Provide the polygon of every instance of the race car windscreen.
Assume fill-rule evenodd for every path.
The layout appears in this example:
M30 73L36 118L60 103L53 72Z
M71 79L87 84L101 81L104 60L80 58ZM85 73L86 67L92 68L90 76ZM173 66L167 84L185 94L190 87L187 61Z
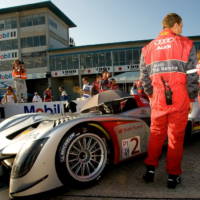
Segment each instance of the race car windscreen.
M132 97L127 97L129 98L123 98L109 102L106 102L100 105L99 104L98 110L104 114L116 114L128 111L134 109L138 107L137 104L136 100Z

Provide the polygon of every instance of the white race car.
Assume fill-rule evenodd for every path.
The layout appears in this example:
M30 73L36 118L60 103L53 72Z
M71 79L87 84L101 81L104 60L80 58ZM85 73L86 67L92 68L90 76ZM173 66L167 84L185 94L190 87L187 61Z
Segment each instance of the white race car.
M89 107L85 105L85 113L74 113L63 115L49 115L40 113L16 115L3 121L0 125L0 160L3 165L10 169L11 173L10 175L9 194L11 198L18 197L22 197L40 193L65 185L80 186L86 186L92 184L100 178L108 163L112 163L116 164L122 161L139 155L145 153L149 134L150 116L150 106L138 107L134 97L129 97L119 98L110 102L106 95L106 99L94 106ZM190 117L190 124L193 125L193 121ZM91 100L96 101L94 96ZM111 94L110 98L115 96Z

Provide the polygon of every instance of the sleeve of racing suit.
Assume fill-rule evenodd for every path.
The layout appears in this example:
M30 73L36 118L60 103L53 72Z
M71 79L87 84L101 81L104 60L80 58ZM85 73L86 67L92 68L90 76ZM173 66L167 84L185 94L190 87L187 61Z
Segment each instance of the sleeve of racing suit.
M197 62L197 58L196 51L195 47L193 46L190 52L189 59L186 67L187 73L187 84L188 92L190 99L195 99L198 95L198 81L199 77L195 69L196 69Z
M151 96L153 93L153 88L151 82L152 82L150 78L150 67L147 67L144 60L144 57L141 53L140 63L140 67L139 65L140 71L140 80L142 81L143 89L144 87L144 92L149 96Z

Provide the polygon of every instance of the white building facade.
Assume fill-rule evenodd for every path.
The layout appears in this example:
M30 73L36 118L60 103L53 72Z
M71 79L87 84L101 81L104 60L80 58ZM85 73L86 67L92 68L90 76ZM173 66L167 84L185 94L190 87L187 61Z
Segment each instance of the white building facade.
M45 79L49 71L49 65L48 48L66 48L70 46L69 28L76 26L69 18L52 3L49 1L46 2L38 3L19 6L8 8L0 9L0 71L1 75L0 78L1 82L0 85L4 87L6 85L5 81L10 81L12 77L11 76L12 64L15 59L19 59L24 61L28 74L28 80L35 79L33 80L41 79Z

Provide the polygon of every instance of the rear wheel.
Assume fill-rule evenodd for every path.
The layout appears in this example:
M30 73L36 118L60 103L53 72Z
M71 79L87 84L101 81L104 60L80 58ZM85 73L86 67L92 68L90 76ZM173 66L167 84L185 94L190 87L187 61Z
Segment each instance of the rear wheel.
M57 172L60 179L63 183L68 185L70 184L78 186L87 186L92 183L99 179L103 172L106 166L108 159L107 153L108 155L106 140L98 130L91 127L84 128L80 128L76 129L66 136L64 137L59 146L57 153L56 160Z

